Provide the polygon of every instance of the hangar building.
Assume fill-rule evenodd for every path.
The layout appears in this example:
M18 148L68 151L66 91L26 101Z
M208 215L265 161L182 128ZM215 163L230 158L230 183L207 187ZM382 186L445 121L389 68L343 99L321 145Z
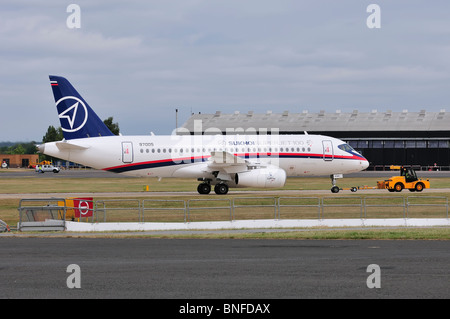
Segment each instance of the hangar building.
M385 111L360 112L356 110L350 113L345 113L338 110L332 114L322 111L315 113L304 111L300 113L291 113L287 111L280 113L255 113L251 111L247 113L235 112L231 114L223 114L218 111L213 114L194 114L181 126L181 131L188 132L192 134L200 129L203 134L264 134L279 131L279 134L302 134L306 131L310 134L323 134L344 140L368 159L371 164L369 169L376 170L383 170L392 165L412 165L421 170L450 170L450 114L444 110L437 112L429 112L425 110L418 112L409 112L405 109L401 112Z
M0 166L0 167L4 166L1 164L5 163L8 167L15 168L24 167L29 167L33 165L36 165L39 161L38 154L0 154Z

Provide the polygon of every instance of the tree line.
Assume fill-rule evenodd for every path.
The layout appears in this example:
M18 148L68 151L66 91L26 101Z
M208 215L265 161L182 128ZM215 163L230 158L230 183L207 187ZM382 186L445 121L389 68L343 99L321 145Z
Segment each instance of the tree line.
M20 142L16 143L6 142L1 142L0 145L0 154L7 154L11 155L16 154L35 154L36 152L36 142L32 141L33 142Z

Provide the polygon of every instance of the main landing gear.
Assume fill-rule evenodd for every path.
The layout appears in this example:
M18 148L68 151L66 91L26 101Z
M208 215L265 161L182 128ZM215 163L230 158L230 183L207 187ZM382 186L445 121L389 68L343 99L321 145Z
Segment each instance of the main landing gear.
M228 193L229 188L227 184L223 183L217 183L214 188L214 192L219 195L224 195ZM201 194L209 194L211 191L211 184L207 182L202 182L204 183L199 184L197 188L198 193Z
M209 194L211 190L211 185L208 183L202 183L198 185L197 190L199 194Z

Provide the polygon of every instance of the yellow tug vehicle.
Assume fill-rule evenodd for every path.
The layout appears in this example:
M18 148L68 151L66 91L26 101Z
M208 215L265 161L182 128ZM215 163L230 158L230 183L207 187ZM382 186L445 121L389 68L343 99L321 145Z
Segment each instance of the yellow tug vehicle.
M419 179L414 169L411 167L397 166L393 165L389 168L392 170L400 170L400 176L393 176L387 180L381 181L377 181L377 189L386 189L391 192L400 192L404 189L408 189L412 192L420 192L426 188L430 188L430 183L428 179Z

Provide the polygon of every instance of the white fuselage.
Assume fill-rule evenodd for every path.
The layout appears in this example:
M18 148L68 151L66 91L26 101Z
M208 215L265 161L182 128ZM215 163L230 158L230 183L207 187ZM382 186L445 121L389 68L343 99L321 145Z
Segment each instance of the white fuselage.
M46 143L40 146L41 152L51 156L78 163L98 169L135 176L179 177L208 178L212 175L208 167L208 162L211 157L211 153L217 151L229 153L253 163L276 166L284 170L287 176L313 176L337 174L345 174L364 170L368 165L367 160L339 139L318 135L185 135L151 136L115 136L74 139L67 141Z

